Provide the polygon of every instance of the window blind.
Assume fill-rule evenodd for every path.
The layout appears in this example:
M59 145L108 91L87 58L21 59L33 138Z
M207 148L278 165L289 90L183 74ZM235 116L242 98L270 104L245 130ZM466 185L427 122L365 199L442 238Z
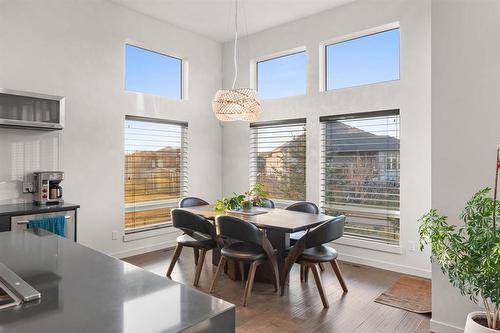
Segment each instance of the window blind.
M322 136L321 145L321 207L326 214L333 215L346 214L345 234L391 244L399 244L399 237L400 225L399 221L400 205L400 124L399 109L354 115L321 117Z
M305 200L306 194L306 119L295 119L291 120L287 120L268 122L250 123L250 180L251 184L257 183L262 183L272 199L297 201L301 200Z
M163 227L171 222L170 210L177 206L179 199L186 195L187 189L187 123L176 122L127 116L125 122L125 189L124 193L125 211L125 232L128 233Z

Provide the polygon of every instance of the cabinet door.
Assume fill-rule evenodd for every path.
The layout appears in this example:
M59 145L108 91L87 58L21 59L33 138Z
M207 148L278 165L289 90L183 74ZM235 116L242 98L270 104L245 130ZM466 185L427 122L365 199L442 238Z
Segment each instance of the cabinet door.
M0 232L6 231L10 231L11 230L10 217L11 216L0 216Z

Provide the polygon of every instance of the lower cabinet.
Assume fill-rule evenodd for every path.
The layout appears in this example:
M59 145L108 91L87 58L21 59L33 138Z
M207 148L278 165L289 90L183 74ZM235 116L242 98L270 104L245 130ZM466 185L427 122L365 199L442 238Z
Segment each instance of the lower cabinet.
M11 227L10 216L0 216L0 232L9 231L11 230Z

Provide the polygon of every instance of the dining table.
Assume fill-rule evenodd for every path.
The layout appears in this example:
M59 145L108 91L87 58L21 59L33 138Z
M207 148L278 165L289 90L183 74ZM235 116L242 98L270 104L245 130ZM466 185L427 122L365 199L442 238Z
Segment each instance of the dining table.
M234 216L253 224L260 229L264 231L271 244L276 251L279 273L282 274L282 272L287 251L290 247L290 234L311 229L335 217L323 214L313 214L276 208L253 207L246 210L231 210L223 211L215 209L215 205L202 205L193 207L178 208L201 216L208 220L215 221L215 217L219 215L227 215ZM258 268L255 278L256 281L273 283L273 271L270 264L263 264ZM236 265L231 265L226 271L230 278L237 280L244 279L240 272L236 269ZM213 264L217 266L220 256L220 249L215 249L212 256Z

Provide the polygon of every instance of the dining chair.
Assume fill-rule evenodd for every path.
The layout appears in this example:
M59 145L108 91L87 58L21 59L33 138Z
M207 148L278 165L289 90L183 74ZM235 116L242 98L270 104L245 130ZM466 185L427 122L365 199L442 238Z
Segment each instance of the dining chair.
M200 198L196 197L185 197L180 200L179 205L180 208L185 208L210 204L206 201ZM194 256L194 261L195 265L197 265L199 257L199 252L198 248L193 248Z
M201 252L196 263L196 270L193 285L196 286L198 285L205 257L207 251L214 249L217 245L215 238L215 229L212 223L204 218L196 214L180 209L173 209L171 212L173 226L183 231L185 233L177 238L177 245L171 262L165 276L170 277L174 267L182 251L183 247L190 247Z
M311 202L303 201L299 202L297 202L285 208L287 210L307 213L314 214L319 214L319 209L317 205ZM292 245L306 233L306 231L301 231L294 233L290 234L290 241L291 245ZM319 266L321 271L324 271L324 267L320 262ZM304 270L306 268L301 266L301 267L301 274Z
M269 208L275 208L275 204L271 199L263 198L262 197L261 202L262 206L260 207Z
M266 236L265 233L252 224L238 218L231 216L220 215L216 217L217 237L224 237L236 242L231 243L226 242L221 250L221 256L209 293L213 293L220 275L224 269L225 264L227 260L232 260L237 262L250 263L250 267L246 284L243 300L243 306L247 306L248 298L251 293L256 270L259 265L266 261L270 261L273 269L275 279L274 281L275 291L279 293L279 277L276 253Z
M344 292L349 292L343 278L337 262L337 254L336 250L323 244L325 244L342 237L344 229L345 216L338 216L323 223L317 227L309 231L302 237L298 240L290 250L286 258L280 282L282 296L284 293L284 286L287 280L287 277L294 263L297 263L306 268L304 273L306 281L309 269L312 271L324 308L328 308L329 304L324 291L319 273L316 267L316 264L329 262L335 273Z

